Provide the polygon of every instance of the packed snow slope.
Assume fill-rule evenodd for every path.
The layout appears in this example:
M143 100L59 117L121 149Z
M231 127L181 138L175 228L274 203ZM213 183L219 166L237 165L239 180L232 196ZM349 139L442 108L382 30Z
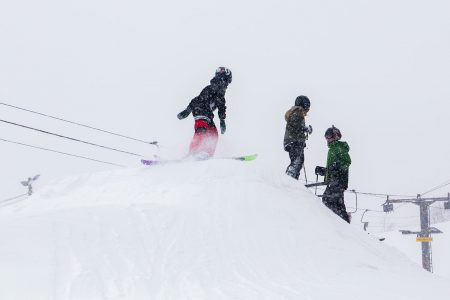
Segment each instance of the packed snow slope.
M0 299L234 299L396 299L448 299L448 282L422 270L398 251L365 233L356 230L338 218L322 205L319 199L302 187L300 183L282 174L273 174L258 161L244 162L221 160L210 160L105 172L79 176L53 182L26 200L0 208Z

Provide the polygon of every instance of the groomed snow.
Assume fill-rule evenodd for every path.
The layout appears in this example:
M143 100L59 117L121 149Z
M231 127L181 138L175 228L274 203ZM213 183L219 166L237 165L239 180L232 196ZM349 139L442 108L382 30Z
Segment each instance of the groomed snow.
M448 299L448 282L423 270L397 250L363 232L349 226L324 207L319 199L302 187L300 183L282 174L273 174L258 161L242 162L223 160L209 160L81 175L53 182L26 200L0 208L0 299L234 299L347 299L408 299Z

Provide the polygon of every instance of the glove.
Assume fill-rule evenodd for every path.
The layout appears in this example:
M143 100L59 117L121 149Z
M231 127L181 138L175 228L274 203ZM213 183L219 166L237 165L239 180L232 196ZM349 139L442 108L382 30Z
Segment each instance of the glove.
M190 112L188 109L186 109L184 110L177 115L177 118L180 119L180 120L185 118L189 116Z
M221 118L220 123L221 134L224 134L226 131L226 124L224 119L222 119Z
M315 172L316 175L325 176L326 172L326 168L325 167L317 166L316 165Z
M309 133L307 134L312 134L313 130L312 126L310 125L306 126L308 127L304 127L304 132Z

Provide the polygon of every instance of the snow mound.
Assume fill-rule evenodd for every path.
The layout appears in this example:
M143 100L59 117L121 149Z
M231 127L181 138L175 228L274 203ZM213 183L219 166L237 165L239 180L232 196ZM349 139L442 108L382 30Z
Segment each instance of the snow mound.
M0 246L0 299L317 299L425 299L433 290L434 299L443 299L448 289L444 280L421 269L396 250L372 237L349 226L324 207L319 199L302 187L300 183L282 174L273 174L256 162L211 160L82 175L53 182L25 201L0 209L0 237L3 242Z

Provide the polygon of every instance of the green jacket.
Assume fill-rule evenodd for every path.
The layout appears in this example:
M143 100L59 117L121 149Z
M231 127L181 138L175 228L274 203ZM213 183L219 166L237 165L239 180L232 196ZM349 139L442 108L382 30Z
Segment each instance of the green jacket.
M327 171L325 179L327 181L332 178L329 170L331 165L335 162L339 161L341 169L348 175L349 167L351 163L351 159L349 153L349 147L347 143L342 141L335 141L328 144L329 149L327 159L327 163L326 165Z

